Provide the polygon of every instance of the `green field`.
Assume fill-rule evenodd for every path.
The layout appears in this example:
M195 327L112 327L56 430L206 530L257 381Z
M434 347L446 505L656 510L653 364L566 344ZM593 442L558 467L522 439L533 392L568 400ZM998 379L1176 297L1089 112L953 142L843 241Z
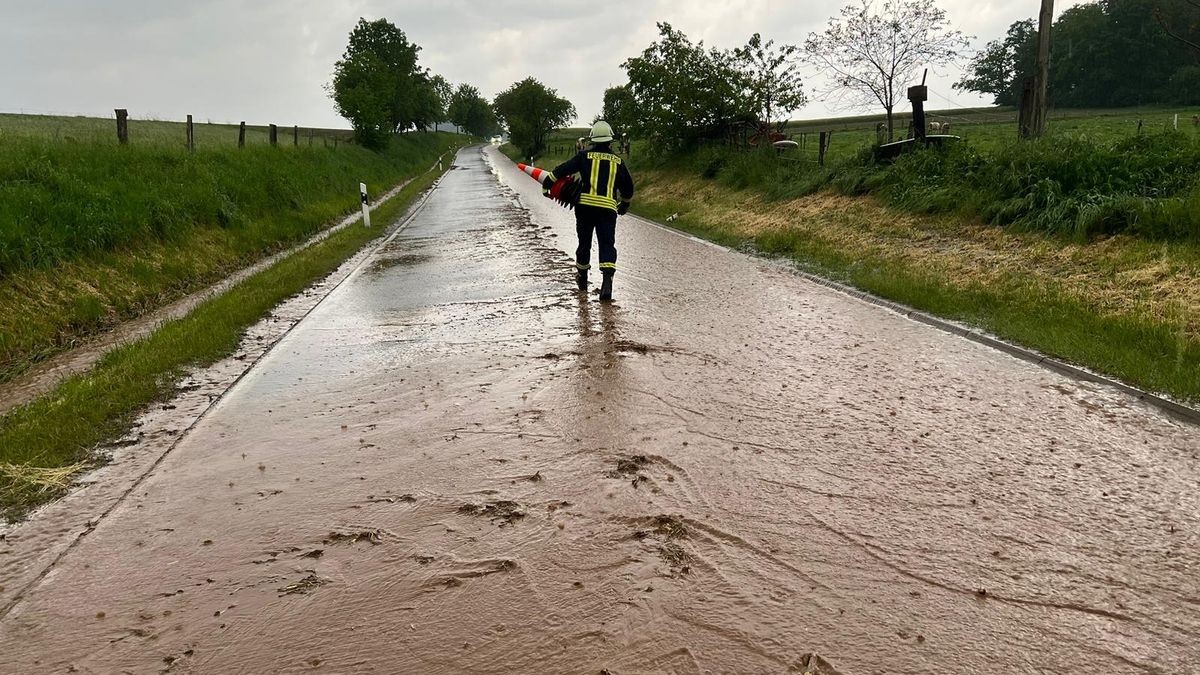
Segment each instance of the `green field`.
M1192 125L1192 116L1200 112L1197 108L1155 108L1140 108L1089 110L1068 109L1051 111L1048 132L1051 136L1079 137L1099 141L1107 141L1137 135L1139 120L1143 122L1142 133L1162 132L1173 128L1175 115L1179 114L1179 130L1200 136L1200 129ZM1017 112L1012 108L986 107L977 108L933 110L927 112L928 122L950 123L950 134L959 136L979 150L992 151L1017 140ZM876 142L876 127L887 119L882 114L793 121L786 126L785 133L807 146L803 156L816 160L816 136L821 132L833 132L829 154L831 160L847 157ZM911 118L910 112L896 115L895 124L897 138L905 137Z

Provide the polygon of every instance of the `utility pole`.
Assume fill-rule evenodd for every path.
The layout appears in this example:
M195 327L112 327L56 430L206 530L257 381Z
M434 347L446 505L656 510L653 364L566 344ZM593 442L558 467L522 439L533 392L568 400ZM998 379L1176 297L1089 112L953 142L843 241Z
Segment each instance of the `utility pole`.
M1029 138L1036 138L1042 136L1046 130L1048 102L1047 98L1051 41L1051 30L1053 19L1053 0L1042 0L1039 18L1038 49L1035 74L1032 90L1032 102L1027 132Z

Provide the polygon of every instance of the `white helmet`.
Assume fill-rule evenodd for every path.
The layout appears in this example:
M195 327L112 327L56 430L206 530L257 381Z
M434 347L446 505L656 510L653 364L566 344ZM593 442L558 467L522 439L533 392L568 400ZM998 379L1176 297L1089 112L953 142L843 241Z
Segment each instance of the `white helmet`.
M606 122L601 120L595 123L591 130L589 138L594 143L606 143L614 140L613 128Z

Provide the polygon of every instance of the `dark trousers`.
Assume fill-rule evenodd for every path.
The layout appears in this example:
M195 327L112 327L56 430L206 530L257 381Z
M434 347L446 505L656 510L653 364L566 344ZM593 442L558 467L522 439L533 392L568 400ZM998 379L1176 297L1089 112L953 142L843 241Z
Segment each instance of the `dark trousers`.
M617 253L615 245L615 233L617 213L608 209L581 205L576 208L576 218L578 241L576 255L577 269L589 270L593 233L598 237L599 251L599 268L605 273L612 273L616 268Z

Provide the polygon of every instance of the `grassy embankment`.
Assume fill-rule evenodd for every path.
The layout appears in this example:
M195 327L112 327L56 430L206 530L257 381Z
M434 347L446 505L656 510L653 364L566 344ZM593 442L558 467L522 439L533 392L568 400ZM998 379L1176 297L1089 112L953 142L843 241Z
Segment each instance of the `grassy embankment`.
M794 259L807 268L889 299L973 326L1050 355L1192 403L1200 402L1200 184L1200 142L1190 124L1183 131L1136 134L1136 119L1155 119L1145 110L1069 117L1049 137L1036 143L967 142L953 151L916 153L891 164L875 164L864 151L834 161L826 168L771 153L734 153L715 147L684 156L653 157L635 144L632 164L640 187L634 210L658 220L677 212L676 227L731 246ZM983 122L975 136L996 139L1015 134L1010 121Z
M63 321L85 296L105 309L95 313L108 321L157 306L270 252L307 237L336 216L354 208L357 182L364 177L376 194L407 176L419 176L397 197L376 211L373 228L349 227L243 281L224 294L202 304L187 317L167 323L149 336L108 353L90 372L67 379L51 393L0 417L0 514L13 518L62 492L73 474L104 459L93 454L97 444L123 434L140 409L173 393L176 381L187 369L215 362L235 349L243 331L281 301L321 279L371 239L437 176L424 172L448 146L459 147L466 139L444 135L415 136L398 140L388 152L378 156L350 146L336 150L261 148L257 152L216 149L192 155L160 147L61 146L38 139L0 138L4 148L18 147L42 167L25 174L24 184L0 190L5 241L12 242L16 194L27 200L49 230L36 248L8 247L3 285L3 336L24 364L34 355L20 345L49 343L51 351L104 326L103 321ZM108 180L111 171L148 182L146 190L126 189L126 181ZM38 202L42 191L72 198L64 208ZM63 212L69 217L100 216L77 220L107 227L60 227ZM235 223L220 223L217 214L229 207L240 214ZM9 311L21 311L35 329L9 317ZM3 171L12 172L15 166L5 161ZM21 289L31 293L22 303Z
M150 130L131 126L132 145L123 148L107 136L88 137L74 127L112 123L101 120L66 120L75 136L63 135L56 122L0 115L0 383L12 379L33 364L119 323L171 302L263 257L306 239L334 219L357 208L357 185L363 180L374 195L429 166L451 141L452 135L413 135L398 139L386 153L376 154L346 143L334 147L250 144L243 150L236 149L236 128L217 130L197 125L198 151L189 153L165 132L173 123L153 122Z

